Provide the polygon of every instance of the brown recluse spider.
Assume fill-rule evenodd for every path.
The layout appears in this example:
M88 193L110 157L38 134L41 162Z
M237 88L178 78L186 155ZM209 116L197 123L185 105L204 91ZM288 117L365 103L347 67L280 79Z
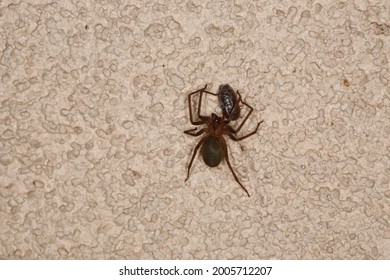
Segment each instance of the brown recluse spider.
M195 137L205 134L196 146L193 152L192 157L188 166L186 181L188 180L191 167L198 150L202 147L201 152L204 162L211 167L217 167L222 160L224 158L236 181L247 194L249 198L250 196L245 187L241 184L230 163L228 155L227 145L223 135L226 135L234 141L240 141L254 135L263 121L259 122L255 130L241 137L237 137L235 136L241 129L249 117L253 110L251 106L241 100L241 96L237 90L237 95L239 96L238 101L247 106L250 110L249 112L237 129L233 129L229 124L231 120L224 115L221 117L213 113L209 116L204 116L200 114L203 93L207 93L216 96L217 94L206 91L207 85L203 88L188 94L188 100L190 120L191 124L196 125L204 125L204 127L199 130L195 128L184 131L184 133ZM199 120L194 120L192 112L192 107L191 98L196 93L200 94L198 103L197 116ZM240 106L237 104L232 104L235 106Z

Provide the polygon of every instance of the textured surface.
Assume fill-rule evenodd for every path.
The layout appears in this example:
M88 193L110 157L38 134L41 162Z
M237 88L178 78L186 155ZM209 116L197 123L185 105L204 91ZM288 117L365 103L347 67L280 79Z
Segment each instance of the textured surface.
M390 259L390 190L389 186L390 122L389 74L388 56L390 52L390 4L385 1L321 1L322 5L312 1L237 1L230 5L221 1L157 1L156 5L140 1L0 1L0 31L0 257L7 259L128 258L165 259L245 258L330 259ZM189 181L184 181L191 153L198 140L183 134L183 130L190 128L186 95L207 83L213 92L222 82L231 84L255 110L244 130L249 132L259 120L265 120L257 134L239 143L228 141L232 163L239 177L252 196L248 197L235 182L225 163L214 169L207 168L197 157Z

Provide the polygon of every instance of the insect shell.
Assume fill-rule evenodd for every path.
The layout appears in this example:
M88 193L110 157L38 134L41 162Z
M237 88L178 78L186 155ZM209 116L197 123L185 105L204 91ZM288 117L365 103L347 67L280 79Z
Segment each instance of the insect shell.
M237 99L237 95L234 91L230 85L226 84L224 85L220 85L217 93L220 106L223 112L223 114L226 119L233 120L237 120L239 117L240 113L239 100Z

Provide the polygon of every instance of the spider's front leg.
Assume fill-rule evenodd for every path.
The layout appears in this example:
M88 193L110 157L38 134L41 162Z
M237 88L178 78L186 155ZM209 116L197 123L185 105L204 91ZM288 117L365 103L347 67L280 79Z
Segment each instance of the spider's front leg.
M238 106L240 102L249 108L249 112L248 113L244 119L238 127L239 128L235 129L231 128L231 130L230 131L235 134L239 132L247 120L252 113L253 109L253 107L252 107L248 104L243 101L242 100L241 94L237 91L236 92L239 97L237 103Z
M200 111L202 95L206 88L207 88L207 83L204 88L197 90L189 94L188 95L188 101L190 120L191 124L195 125L199 125L204 123L202 120L201 118L200 117ZM198 118L201 119L201 120L197 121L196 122L193 118L192 109L192 104L191 99L194 94L199 93L200 91L200 95L198 107L198 113L197 111Z
M193 125L197 125L204 124L207 117L201 115L201 109L203 93L206 93L211 95L216 96L217 94L210 92L206 90L207 86L207 83L203 88L188 94L188 101L190 117L190 121ZM197 116L200 121L195 121L193 117L192 110L192 104L191 99L194 94L198 94L196 93L200 93L197 109Z

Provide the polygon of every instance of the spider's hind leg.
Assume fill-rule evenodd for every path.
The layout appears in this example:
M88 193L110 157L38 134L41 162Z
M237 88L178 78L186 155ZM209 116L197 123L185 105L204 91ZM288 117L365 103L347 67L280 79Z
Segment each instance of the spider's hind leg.
M205 139L206 138L202 138L196 146L193 152L192 157L188 166L187 171L187 176L185 180L185 182L188 180L190 171L192 165L198 150L201 146L203 143Z
M222 138L223 140L221 142L225 157L225 160L236 181L246 193L248 196L249 197L250 197L249 193L246 189L240 182L231 165L228 156L228 152L226 143L224 139Z

